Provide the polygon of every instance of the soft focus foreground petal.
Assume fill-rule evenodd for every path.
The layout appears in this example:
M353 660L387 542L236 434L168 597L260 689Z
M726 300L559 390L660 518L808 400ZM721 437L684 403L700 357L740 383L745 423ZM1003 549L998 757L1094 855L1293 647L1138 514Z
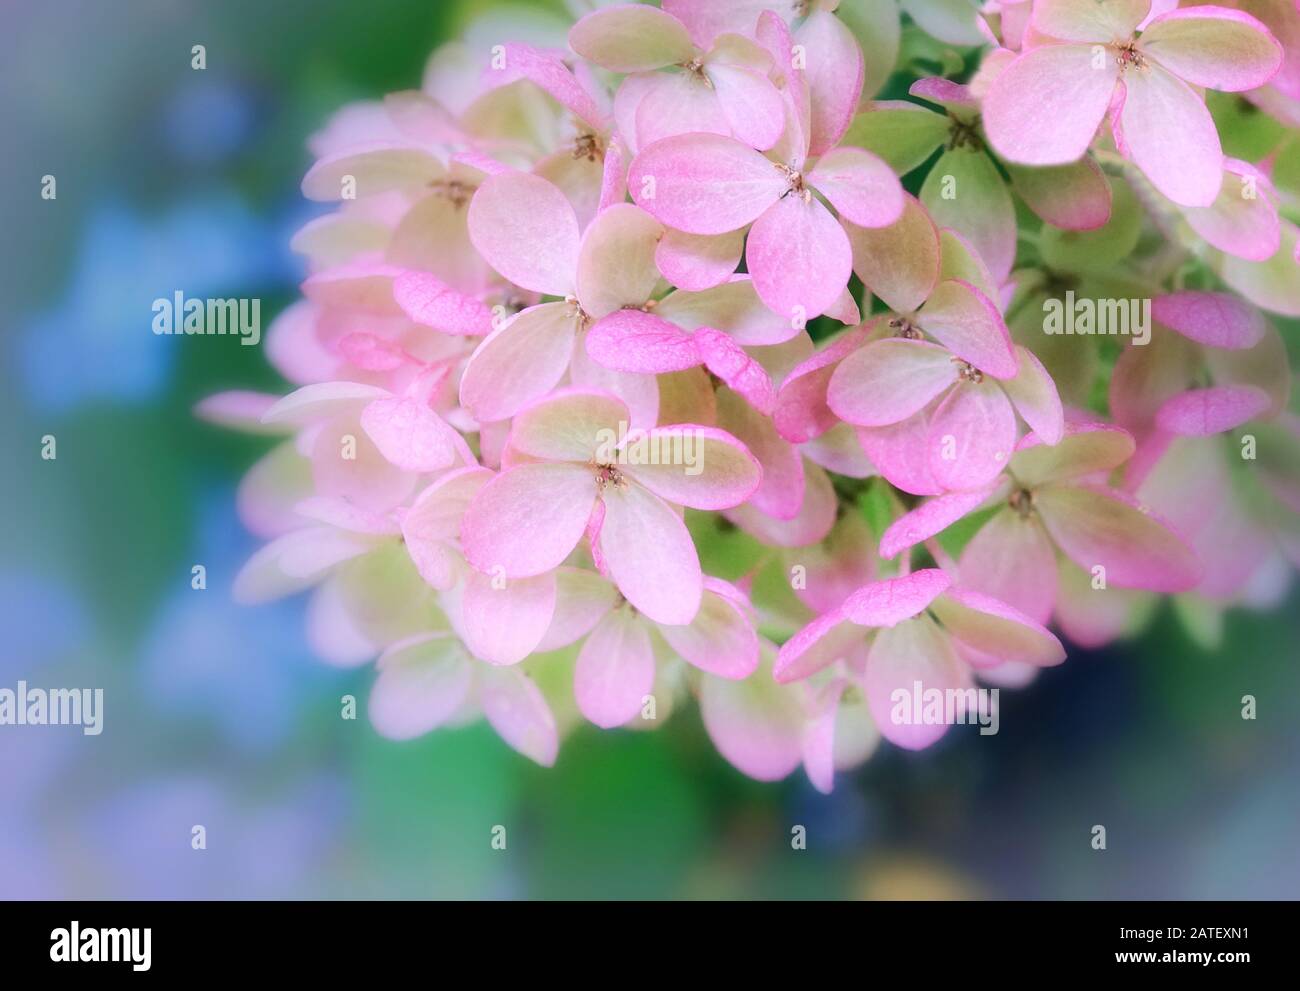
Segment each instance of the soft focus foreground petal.
M714 235L733 231L754 221L778 199L787 187L787 180L771 161L733 138L711 134L695 133L669 137L645 147L631 163L628 180L629 190L636 203L667 226L693 234Z
M558 733L554 717L542 693L533 680L517 667L489 668L478 672L480 702L487 720L502 739L515 750L544 767L553 766L558 750Z
M491 575L502 574L507 578L526 577L541 574L561 564L581 539L597 495L596 484L590 467L560 463L522 464L499 474L478 493L466 512L460 534L467 559L477 569Z
M668 229L657 245L654 262L666 280L680 289L694 291L709 289L727 282L738 266L744 247L744 233L740 230L714 236L694 235Z
M927 500L892 523L882 535L879 547L881 558L892 558L901 552L938 534L979 507L990 498L995 489L993 485L965 492L952 492Z
M1064 635L1080 646L1091 649L1103 646L1124 634L1132 622L1135 611L1145 602L1150 602L1150 593L1114 586L1098 587L1091 574L1063 556L1059 561L1055 620Z
M1074 562L1089 572L1098 565L1104 566L1107 583L1167 593L1183 592L1195 586L1201 577L1202 566L1183 538L1133 500L1116 491L1069 486L1050 486L1037 492L1035 505L1051 537Z
M508 665L517 663L533 653L549 628L556 604L557 593L554 573L550 572L530 578L505 580L475 571L468 576L461 602L461 623L459 629L469 650L477 657L492 664Z
M1214 348L1242 349L1255 346L1265 334L1265 321L1258 311L1234 295L1226 293L1183 290L1154 298L1151 303L1153 320L1196 342Z
M930 470L935 481L946 490L966 490L986 486L1005 469L1016 445L1017 429L1013 407L1000 387L986 380L982 383L968 382L960 384L940 403L931 420L927 444Z
M652 297L659 277L655 264L656 247L664 229L656 220L637 206L620 202L600 212L584 233L578 258L576 280L577 295L585 313L597 319L624 306L640 306Z
M714 745L726 760L747 776L762 781L775 781L785 777L798 767L801 761L804 714L798 689L780 685L770 675L770 668L765 663L750 677L741 681L705 676L700 689L700 711L705 728Z
M1056 555L1051 542L1038 519L1032 515L1024 516L1008 507L993 515L963 549L959 562L959 571L962 587L986 594L1011 605L1037 623L1046 624L1051 614L1056 596L1057 568Z
M659 632L672 648L682 657L697 668L721 678L742 679L749 677L757 667L760 659L758 638L751 621L742 607L743 598L738 590L717 579L706 577L699 612L690 624L683 626L659 626Z
M528 404L549 393L561 380L570 363L578 320L568 303L556 302L530 307L510 318L480 343L466 367L460 383L460 401L480 423L506 419Z
M900 220L904 207L904 194L897 178L886 163L871 153L852 147L840 147L827 152L806 176L806 181L823 194L842 217L861 227L876 228L888 226Z
M910 313L921 306L934 288L939 275L940 261L939 234L924 207L912 196L905 196L904 211L898 222L884 228L863 228L851 224L846 227L853 253L853 269L870 291L897 313Z
M1065 652L1057 638L1040 624L1011 606L986 594L958 588L937 599L931 607L935 615L953 637L983 654L1003 660L1050 666L1061 663L1065 658Z
M1269 395L1261 389L1251 386L1215 386L1187 391L1171 398L1162 405L1156 415L1156 423L1159 428L1170 433L1186 436L1207 436L1232 430L1265 413L1272 403Z
M1246 261L1263 262L1273 257L1281 244L1281 230L1275 194L1266 175L1247 163L1226 158L1221 187L1217 198L1210 207L1184 207L1184 215L1192 229L1213 247Z
M1020 415L1041 440L1049 446L1058 443L1063 435L1064 427L1064 414L1060 398L1054 383L1038 358L1028 349L1022 346L1016 346L1019 369L1015 377L1002 383L1003 388Z
M956 355L986 374L999 379L1010 379L1018 373L1017 360L1009 332L996 304L972 284L959 279L947 279L937 286L916 319L922 328Z
M646 698L652 694L655 676L655 662L649 634L644 622L625 605L609 612L588 636L579 654L574 671L574 693L579 709L586 718L596 725L607 729L622 725L637 716Z
M302 193L309 199L319 201L334 201L346 198L369 197L396 189L418 189L444 176L446 170L440 161L423 149L399 145L376 144L366 150L354 150L328 155L318 160L302 180Z
M630 433L620 447L618 461L622 471L655 494L670 502L700 510L720 510L739 505L752 495L761 482L762 468L741 442L723 430L695 425L679 424Z
M1120 118L1127 153L1162 194L1180 205L1206 208L1215 202L1222 182L1223 154L1215 124L1201 97L1180 79L1156 64L1143 70L1127 72L1124 78L1126 94Z
M377 661L379 676L372 689L368 704L368 713L371 723L379 734L390 739L403 740L419 737L449 720L466 701L472 681L472 664L456 637L438 634L417 637L390 647Z
M551 295L565 296L574 292L580 242L578 220L568 200L560 190L545 179L526 173L513 172L489 177L479 188L470 203L468 221L471 238L476 248L494 269L510 281L526 289Z
M786 560L791 567L802 565L804 581L796 584L795 592L804 603L819 613L838 609L848 596L875 577L878 566L875 537L861 513L845 512L839 517L830 533L820 543L787 553Z
M556 590L555 607L549 628L535 649L540 653L549 652L570 645L588 634L603 617L621 601L615 585L594 571L565 566L555 570Z
M821 541L834 525L838 507L837 496L827 473L816 465L804 460L804 491L797 515L789 519L780 519L765 513L752 503L748 502L725 512L726 518L764 543L778 547L801 547Z
M691 622L698 611L702 593L702 576L698 557L692 539L680 517L658 496L634 482L606 487L602 497L605 513L599 540L601 554L610 575L622 593L635 608L657 623L679 625Z
M277 401L262 414L261 423L269 425L301 426L335 417L342 413L360 410L363 405L389 395L386 391L374 386L352 382L326 382L306 385Z
M449 467L455 460L455 450L449 436L453 431L427 405L409 397L390 397L369 403L361 413L360 424L384 457L392 464L407 471L430 472Z
M1009 161L1026 165L1064 165L1078 160L1086 152L1109 107L1119 70L1114 57L1103 51L1100 66L1094 58L1094 46L1086 44L1067 44L1036 47L1021 54L993 81L983 103L983 124L990 143L1000 156Z
M1208 5L1175 10L1154 19L1144 30L1141 40L1141 50L1176 75L1192 85L1232 92L1254 89L1270 81L1282 65L1283 49L1264 24L1246 12Z
M957 382L957 370L951 354L946 348L925 341L896 338L886 338L866 345L850 354L835 367L827 386L826 401L831 410L846 422L866 426L882 426L902 421L924 408L934 399Z
M613 395L576 389L566 389L555 393L521 411L512 422L510 445L521 453L544 460L589 463L603 443L610 446L618 442L620 425L626 426L629 416L626 404Z
M964 688L970 682L949 638L927 617L921 617L878 632L867 658L865 686L872 717L885 738L905 749L922 749L936 742L949 728L946 719L926 720L924 704L926 693Z
M952 580L942 569L920 569L905 576L877 581L862 587L846 599L841 611L846 618L859 626L876 627L892 627L919 614L930 606L936 598L948 590Z
M840 224L818 199L791 194L780 199L758 217L750 231L746 247L746 262L758 295L769 308L782 316L809 319L820 315L835 304L852 275L853 258L849 240Z
M415 484L416 475L390 463L362 429L356 416L346 415L333 419L321 426L311 443L310 456L313 481L318 494L348 499L362 509L382 513L394 508L408 496Z
M242 604L257 604L273 600L299 591L314 583L335 565L363 554L377 546L374 538L339 530L332 527L309 527L291 531L257 550L240 570L234 580L232 594L235 601Z
M580 19L569 32L569 44L575 52L602 67L616 72L627 73L647 71L689 60L694 55L694 47L685 26L674 16L656 8L638 4L608 6L593 12Z

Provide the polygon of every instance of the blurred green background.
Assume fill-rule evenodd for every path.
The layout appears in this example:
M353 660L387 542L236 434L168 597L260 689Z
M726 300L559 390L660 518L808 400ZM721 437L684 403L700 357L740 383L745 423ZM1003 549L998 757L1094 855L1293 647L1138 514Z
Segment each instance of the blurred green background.
M309 161L304 139L344 102L418 86L425 58L485 4L398 0L41 2L9 4L0 38L0 117L8 148L0 164L5 226L0 436L6 453L5 536L0 554L0 684L103 686L106 730L98 738L57 727L0 728L0 897L739 897L1295 897L1300 891L1300 737L1294 592L1289 606L1267 616L1232 613L1220 650L1196 645L1166 605L1142 640L1100 653L1078 651L1026 690L1003 693L1001 732L990 739L959 731L920 755L886 747L824 798L800 774L776 786L747 781L716 754L691 708L657 734L583 730L565 741L552 771L514 755L485 725L398 744L379 739L363 720L340 720L340 696L366 699L372 671L337 671L314 662L302 638L302 602L248 609L229 602L230 579L256 545L234 518L234 485L267 443L200 424L190 413L196 399L225 388L282 389L261 352L219 337L169 338L150 334L151 300L172 293L261 296L264 322L295 297L302 269L286 247L292 231L315 213L297 191ZM208 590L190 589L192 564L208 567ZM207 826L208 849L190 850L191 825ZM191 45L206 45L207 70L190 69ZM1108 850L1090 848L1092 825L1107 826ZM57 461L39 458L43 435L57 436ZM1259 719L1241 719L1242 695L1257 696ZM57 200L40 199L44 174L57 176ZM491 849L491 829L507 826L507 850ZM792 850L793 826L807 827L807 850Z

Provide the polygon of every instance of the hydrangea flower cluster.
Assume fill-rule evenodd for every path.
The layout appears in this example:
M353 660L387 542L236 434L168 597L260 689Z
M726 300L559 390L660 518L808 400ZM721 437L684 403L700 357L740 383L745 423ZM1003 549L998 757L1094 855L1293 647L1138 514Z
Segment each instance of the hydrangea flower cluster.
M250 603L311 589L307 636L323 660L340 666L378 661L368 714L378 732L399 740L485 718L508 745L546 766L576 726L656 728L693 695L717 750L747 776L775 781L802 767L819 790L886 740L912 750L935 743L955 719L913 720L910 693L1022 686L1067 655L1061 640L1093 648L1140 629L1164 595L1202 638L1228 607L1276 604L1300 558L1300 420L1288 410L1291 381L1283 339L1267 316L1300 317L1300 12L1290 0L1236 0L1213 6L1151 0L907 0L888 0L669 0L582 7L571 25L500 11L431 56L421 89L343 108L313 140L305 196L339 205L296 235L311 276L268 333L268 357L295 389L282 397L235 391L205 401L205 417L282 438L245 478L237 498L248 527L269 541L237 576L236 593ZM1254 161L1226 157L1208 91L1243 94L1218 106L1269 118L1280 137ZM903 99L875 99L901 58L933 68Z

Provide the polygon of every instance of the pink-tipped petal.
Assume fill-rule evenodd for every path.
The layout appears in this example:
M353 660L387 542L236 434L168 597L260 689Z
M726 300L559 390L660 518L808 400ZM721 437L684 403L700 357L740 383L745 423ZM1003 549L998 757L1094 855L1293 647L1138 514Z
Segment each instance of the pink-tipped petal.
M985 594L958 588L939 598L932 606L933 613L955 639L985 655L1004 661L1028 663L1038 666L1052 666L1065 660L1065 651L1057 638L1039 623L1007 604Z
M1044 444L1053 445L1060 441L1064 432L1064 416L1062 404L1054 382L1037 357L1029 349L1017 345L1016 350L1019 366L1019 370L1015 377L1001 384L1019 414Z
M901 218L904 207L904 193L898 180L888 165L871 153L852 147L840 147L827 152L807 175L806 180L827 198L841 216L860 227L877 228L889 226Z
M1126 94L1120 118L1126 152L1161 193L1177 204L1194 207L1207 207L1214 203L1222 182L1223 154L1215 124L1202 98L1179 78L1157 65L1152 65L1145 71L1127 73L1123 79Z
M1018 373L1018 362L1008 329L996 304L972 284L959 279L947 279L937 286L916 319L920 326L957 356L984 373L998 379L1011 379Z
M849 240L840 224L817 198L805 199L793 193L780 199L757 218L752 227L746 244L746 262L758 295L769 308L780 315L804 320L816 317L835 305L852 275L853 256Z
M379 734L393 740L413 739L431 731L449 720L460 708L467 698L472 680L473 669L469 658L456 638L442 633L418 637L393 645L380 658L377 665L379 673L368 702L368 713L371 723Z
M981 383L967 382L958 385L940 404L931 421L927 445L930 469L936 482L946 490L967 490L988 485L1006 468L1016 444L1017 430L1014 409L999 385L986 381Z
M1033 6L1031 27L1041 34L1064 41L1086 41L1108 43L1127 40L1148 15L1151 0L1036 0Z
M428 272L409 271L394 279L393 291L396 302L411 320L434 328L445 333L468 336L484 336L492 330L492 310L480 300L457 291Z
M469 575L461 602L461 623L459 629L466 646L477 657L494 665L511 665L519 662L534 652L549 628L556 604L557 593L554 573L507 581L474 571Z
M479 187L470 203L468 218L470 235L475 247L495 270L518 286L545 294L562 296L574 292L580 242L578 221L570 202L556 186L536 175L515 172L490 177Z
M735 438L723 430L688 424L679 424L630 433L618 449L619 463L623 472L660 497L676 504L702 510L719 510L737 506L751 496L760 484L763 470L751 453Z
M554 716L541 691L533 680L517 667L486 669L480 676L480 700L485 717L502 739L515 750L542 766L553 766L558 750L558 733Z
M1215 348L1242 349L1254 347L1264 336L1266 327L1262 314L1233 294L1183 290L1154 298L1151 303L1152 318L1157 322L1200 344Z
M599 536L600 553L610 576L626 599L638 610L657 623L679 625L691 622L699 610L703 586L699 561L693 541L680 517L661 498L635 482L606 486L602 498L605 513Z
M914 509L894 521L885 531L881 538L879 552L882 558L890 558L938 534L984 504L994 492L995 485L966 492L952 492L927 500Z
M460 401L480 423L507 419L528 404L547 394L560 382L569 366L577 328L577 318L569 304L558 302L529 307L505 322L480 343L465 369L460 383Z
M777 683L771 677L768 669L762 667L752 675L741 681L705 676L700 691L700 710L705 729L720 754L741 772L759 781L776 781L789 775L801 763L804 714L798 690Z
M805 74L810 95L811 127L808 153L814 157L834 148L850 125L862 94L865 70L864 57L860 46L847 26L828 9L813 9L795 33L795 41L804 51Z
M574 694L579 709L585 717L597 726L608 729L623 725L636 717L654 690L655 662L649 633L644 623L631 608L624 606L609 612L589 635L579 654L574 671Z
M377 400L367 405L360 417L361 426L388 462L402 469L415 472L431 472L451 466L455 460L455 448L450 439L453 430L425 404L408 397L393 397Z
M774 675L777 682L786 683L809 677L845 656L862 643L864 635L860 627L847 619L841 611L837 609L823 613L785 642L780 649L774 667Z
M859 626L876 627L892 627L921 613L939 596L949 589L952 580L942 569L920 569L906 576L873 582L856 591L846 599L841 609L845 617Z
M565 389L555 393L521 411L513 421L510 438L510 445L521 453L544 460L588 463L603 445L612 445L618 443L620 424L626 425L629 416L626 404L612 395L576 389Z
M616 311L596 322L586 334L586 353L599 365L619 371L646 374L655 374L685 370L700 364L702 359L693 337L676 325L656 315L635 309Z
M918 412L957 382L957 368L947 348L926 341L897 338L886 338L866 345L850 354L835 369L827 385L826 401L831 410L846 422L864 426L884 426L902 421Z
M691 664L708 673L722 678L743 679L749 677L759 665L759 641L752 622L746 614L741 593L733 587L718 579L706 577L700 609L693 621L686 626L660 626L658 630L670 647Z
M1162 430L1182 436L1208 436L1232 430L1265 413L1273 403L1267 392L1254 386L1214 386L1184 392L1167 400L1156 414L1156 424Z
M665 230L655 219L637 206L621 202L602 211L583 234L576 272L577 296L584 310L590 317L598 319L625 306L642 306L652 295L660 277L655 264L656 247Z
M871 647L866 664L865 687L872 716L883 736L900 747L916 750L930 746L945 734L949 726L944 700L946 690L963 689L970 683L950 638L926 616L879 632ZM940 700L927 717L925 702L934 691Z
M934 288L939 275L940 263L939 234L927 211L915 198L905 195L903 213L898 221L886 228L865 228L850 224L847 228L853 254L853 269L870 291L897 313L909 313L919 308Z
M685 25L675 17L657 8L639 4L606 6L582 17L569 32L569 46L581 56L611 71L625 73L648 71L688 60L694 56L694 46Z
M771 148L781 137L784 123L782 98L766 75L743 67L713 63L707 66L707 75L717 95L717 101L733 136L747 145L761 151Z
M691 291L706 290L727 282L738 266L744 247L744 232L740 230L714 236L694 235L668 229L660 241L655 252L655 263L665 279L680 289Z
M1074 163L1036 168L1013 165L1007 166L1012 186L1036 215L1054 226L1065 230L1084 231L1100 228L1110 219L1112 198L1110 185L1097 162L1089 155Z
M1270 81L1282 65L1283 49L1264 24L1244 11L1205 5L1171 11L1156 18L1145 28L1141 40L1142 51L1176 75L1192 85L1233 92L1255 89Z
M1024 516L1009 507L998 512L984 524L962 551L958 566L962 587L983 593L1011 605L1037 623L1045 624L1051 614L1056 597L1057 566L1055 550L1040 522L1034 515Z

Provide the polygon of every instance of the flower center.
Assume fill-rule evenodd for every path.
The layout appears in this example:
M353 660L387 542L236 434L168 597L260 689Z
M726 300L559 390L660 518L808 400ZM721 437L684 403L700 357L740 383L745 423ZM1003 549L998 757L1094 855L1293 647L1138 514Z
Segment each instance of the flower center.
M1130 66L1140 69L1145 68L1146 64L1145 56L1138 48L1136 42L1130 41L1118 47L1116 59L1122 73Z
M959 380L969 382L973 384L980 384L983 380L983 373L968 362L962 360L954 357L952 361L958 365L958 376Z
M466 204L475 192L474 187L457 180L434 180L428 184L436 195L448 200L458 209Z
M591 321L590 317L581 306L576 296L570 295L565 297L564 302L569 306L571 318L575 320L577 324L578 330L585 330Z
M605 149L599 137L593 133L582 133L575 140L572 156L576 161L585 158L589 161L594 162L603 159Z
M1011 508L1023 519L1027 518L1032 513L1034 506L1034 493L1026 488L1013 491L1008 501Z
M597 463L593 461L591 465L593 469L598 491L603 493L607 487L612 486L616 488L625 488L628 483L620 469L612 465Z
M949 139L947 145L948 150L967 148L976 151L982 150L984 146L983 142L978 133L978 119L970 121L964 121L949 113Z
M812 190L806 186L803 175L792 168L781 163L773 163L775 167L786 179L788 186L787 190L782 194L782 198L793 193L802 198L805 203L811 202Z
M897 316L890 319L888 323L889 328L895 331L897 336L901 338L913 340L919 340L923 338L922 332L916 327L912 323L908 318Z

